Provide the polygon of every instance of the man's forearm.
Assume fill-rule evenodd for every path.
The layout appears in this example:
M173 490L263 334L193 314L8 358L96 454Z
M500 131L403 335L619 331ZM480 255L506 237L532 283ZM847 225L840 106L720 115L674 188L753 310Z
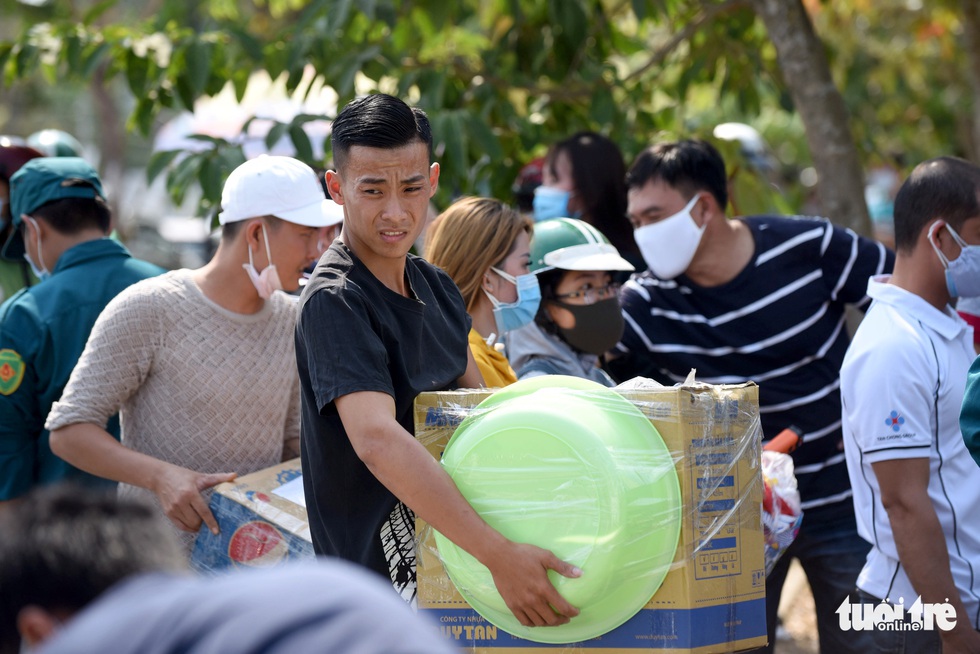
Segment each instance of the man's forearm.
M447 473L423 446L396 423L393 424L398 431L383 439L385 451L367 451L359 453L372 474L396 496L431 526L486 565L494 552L505 540L499 533L488 525L470 506Z
M79 469L104 478L152 490L156 478L167 464L155 458L128 448L117 441L106 431L97 425L89 423L78 423L53 431L50 437L50 446L54 453Z
M921 597L923 603L950 603L957 611L957 626L972 628L952 576L945 538L937 516L927 495L888 508L888 514L900 560L913 587ZM906 604L910 604L914 598L905 598ZM899 598L887 598L894 603Z

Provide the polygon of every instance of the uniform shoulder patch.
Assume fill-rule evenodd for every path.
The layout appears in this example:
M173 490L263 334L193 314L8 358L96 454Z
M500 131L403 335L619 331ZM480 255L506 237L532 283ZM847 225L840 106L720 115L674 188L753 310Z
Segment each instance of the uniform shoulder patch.
M19 387L23 379L25 368L24 362L20 355L16 351L9 349L0 349L0 395L8 396L14 393Z

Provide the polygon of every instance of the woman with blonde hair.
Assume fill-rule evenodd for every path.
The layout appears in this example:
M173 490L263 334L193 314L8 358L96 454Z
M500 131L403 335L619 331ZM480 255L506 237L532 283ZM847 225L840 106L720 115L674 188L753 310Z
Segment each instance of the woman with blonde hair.
M529 272L530 258L530 238L533 232L533 222L500 201L491 198L467 197L456 202L437 218L430 229L425 250L427 259L447 272L459 287L472 320L469 343L477 364L488 387L502 387L516 381L516 376L499 345L505 341L506 333L530 323L537 312L540 301L540 292L536 277Z

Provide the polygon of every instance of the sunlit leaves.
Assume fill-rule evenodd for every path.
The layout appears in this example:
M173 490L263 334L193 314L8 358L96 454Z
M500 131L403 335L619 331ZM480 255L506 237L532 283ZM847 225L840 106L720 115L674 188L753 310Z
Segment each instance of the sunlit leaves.
M773 129L792 164L805 160L806 149L764 28L745 3L732 0L494 0L257 0L253 2L161 0L154 15L140 20L115 20L118 1L93 2L80 23L54 10L42 20L25 21L19 37L0 44L0 82L8 84L42 74L51 80L90 78L98 69L121 78L135 99L128 124L148 134L165 110L187 108L230 83L238 100L244 98L252 72L262 70L284 81L287 90L302 90L309 70L344 103L358 94L385 88L424 108L431 116L442 165L441 203L454 193L488 192L507 200L516 170L554 140L586 128L603 132L620 144L628 159L664 130L678 136L710 133L711 124L737 119ZM832 3L806 0L855 120L854 131L865 152L904 151L918 155L952 141L964 102L962 71L947 62L956 58L956 20L946 8L909 12L905 0L851 0ZM205 189L205 208L215 205L215 180L242 156L239 145L215 142L209 152L153 158L157 176L165 171L179 198L195 183ZM301 158L311 159L322 144L311 143L298 118L274 124L266 136L269 147L287 138Z

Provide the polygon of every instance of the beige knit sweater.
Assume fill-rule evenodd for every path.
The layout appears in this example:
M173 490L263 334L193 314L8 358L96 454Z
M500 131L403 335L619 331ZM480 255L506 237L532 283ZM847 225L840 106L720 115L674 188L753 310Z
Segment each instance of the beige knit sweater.
M227 311L207 298L192 279L190 270L178 270L135 284L114 298L97 320L89 340L60 401L54 404L45 424L49 431L84 421L104 426L111 415L120 410L123 445L143 453L200 472L236 472L241 475L274 465L283 459L284 441L299 438L299 384L294 352L295 302L277 292L257 314L245 315ZM156 498L147 490L121 485L120 494ZM185 546L194 540L184 537Z

